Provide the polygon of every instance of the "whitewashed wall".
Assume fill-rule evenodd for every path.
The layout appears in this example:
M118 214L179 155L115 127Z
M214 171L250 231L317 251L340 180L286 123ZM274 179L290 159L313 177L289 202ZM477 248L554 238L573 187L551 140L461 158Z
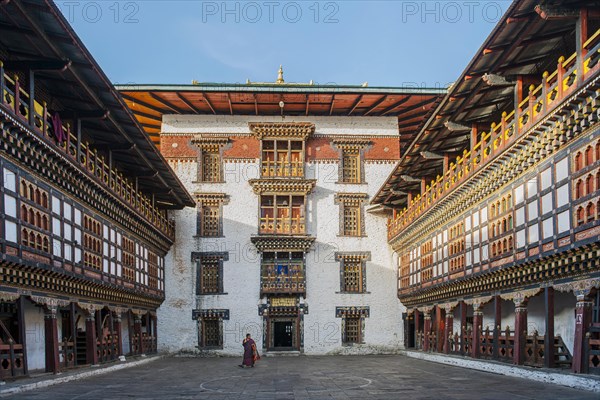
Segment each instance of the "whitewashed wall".
M365 167L366 185L346 185L334 183L338 180L337 164L312 163L307 166L307 178L317 179L317 186L307 199L307 233L316 237L313 248L307 255L306 269L308 314L304 316L304 348L306 354L317 354L351 352L384 352L397 350L402 342L401 307L396 293L397 273L390 248L387 244L386 221L384 217L365 213L366 238L339 237L339 205L334 203L335 192L367 193L371 199L393 168L393 163L367 163ZM223 207L223 224L224 238L206 239L193 238L196 233L196 209L189 208L171 213L176 223L177 234L176 242L166 259L166 300L158 311L159 351L197 351L198 339L197 323L192 318L192 309L229 309L230 321L224 321L224 347L221 354L241 354L241 341L246 333L250 332L262 349L263 320L258 313L260 283L260 258L249 238L258 233L259 201L247 180L258 177L259 161L240 163L226 162L224 166L225 183L211 184L195 184L197 169L196 162L171 162L172 167L189 192L224 193L229 195L229 203ZM163 133L249 133L248 122L281 122L281 118L221 116L183 116L165 115L163 121ZM316 124L316 134L398 135L397 118L363 118L315 117L311 118L286 118L285 122L309 121ZM191 260L191 253L200 252L229 252L229 261L224 262L223 281L225 295L207 296L196 296L196 265ZM336 251L370 251L372 256L366 267L367 294L340 294L340 264L333 259ZM370 306L370 317L365 321L364 345L348 347L341 345L341 319L335 317L335 306Z
M36 306L27 300L25 303L25 320L27 347L27 364L29 370L34 370L45 369L45 341L44 318L44 312L42 308Z

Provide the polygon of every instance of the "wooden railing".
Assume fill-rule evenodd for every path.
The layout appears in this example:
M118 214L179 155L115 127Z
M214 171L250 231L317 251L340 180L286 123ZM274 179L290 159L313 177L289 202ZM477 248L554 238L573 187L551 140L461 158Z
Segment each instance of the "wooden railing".
M25 372L24 365L25 365L24 358L23 345L15 343L12 338L6 343L0 342L0 379L4 379L13 377L24 376Z
M301 161L283 161L263 160L261 165L262 169L262 177L304 177L304 163Z
M274 266L263 266L261 277L261 292L266 293L301 293L305 292L305 278L303 266L294 267L290 265L287 273L277 273Z
M436 204L444 197L477 171L482 169L563 101L579 88L583 82L600 70L600 29L584 43L583 71L578 71L576 53L568 58L560 57L555 71L551 73L544 72L541 85L535 86L530 86L528 96L523 99L514 110L509 113L503 113L500 122L491 124L491 129L487 132L482 132L480 139L471 150L465 150L455 161L450 163L447 171L426 185L425 191L411 200L407 207L397 214L395 218L388 221L388 240L394 239L415 220Z
M148 336L145 332L142 335L142 340L144 348L144 352L147 353L156 353L157 351L157 346L156 337L152 336Z
M174 225L160 210L153 206L150 199L135 189L135 185L130 181L117 169L109 166L106 159L101 155L87 142L78 139L77 135L72 132L69 124L63 124L57 113L52 114L48 109L46 102L40 103L31 98L21 85L16 74L12 79L5 71L2 63L0 60L0 105L12 113L22 122L26 124L49 144L63 153L73 162L79 166L111 193L130 206L162 232L174 239Z
M111 334L108 334L97 340L97 349L98 361L102 363L112 361L118 359L118 341L120 340L119 336L116 331Z
M64 370L76 367L76 356L75 341L71 338L63 338L63 340L59 342L59 350L61 370L62 368Z
M584 341L585 359L584 370L581 372L596 374L600 375L600 323L593 323L591 326L589 331L586 335L585 342Z
M264 234L304 234L306 231L305 220L303 216L293 217L287 217L275 218L266 216L261 218L260 221L259 233Z

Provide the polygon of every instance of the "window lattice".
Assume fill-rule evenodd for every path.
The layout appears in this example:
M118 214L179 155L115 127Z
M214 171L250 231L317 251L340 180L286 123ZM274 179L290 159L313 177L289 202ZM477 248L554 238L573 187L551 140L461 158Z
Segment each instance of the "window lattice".
M220 281L219 272L219 260L202 260L201 271L201 279L200 286L202 293L218 293L220 288L219 281Z
M219 182L221 178L220 163L220 158L218 153L211 153L205 152L202 157L202 181L209 182Z
M203 322L204 327L203 331L204 341L204 346L209 347L216 347L220 346L220 325L218 319L204 319Z
M342 165L342 182L349 183L360 183L360 157L358 153L349 153L345 152L343 156Z
M360 236L360 207L356 206L344 206L343 213L343 221L344 235L351 236Z
M360 317L345 317L345 343L360 343L361 329L361 322Z
M362 292L362 265L361 261L344 260L343 281L344 284L343 291L348 292Z
M202 230L201 235L207 237L215 237L220 235L220 214L218 206L202 206Z

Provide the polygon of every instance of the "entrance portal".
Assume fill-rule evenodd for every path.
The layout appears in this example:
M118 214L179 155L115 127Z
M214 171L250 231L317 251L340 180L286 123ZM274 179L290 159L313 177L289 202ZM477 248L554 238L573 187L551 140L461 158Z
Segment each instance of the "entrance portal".
M274 321L273 326L273 347L280 350L289 349L293 348L293 337L294 325L292 321Z

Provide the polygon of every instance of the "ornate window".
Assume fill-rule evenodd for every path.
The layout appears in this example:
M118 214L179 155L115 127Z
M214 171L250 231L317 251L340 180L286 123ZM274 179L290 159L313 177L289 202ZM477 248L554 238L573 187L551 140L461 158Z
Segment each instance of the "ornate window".
M577 152L574 159L575 171L578 171L583 168L583 156L581 152Z
M594 179L592 175L590 175L592 174L588 175L585 182L586 182L586 194L588 195L594 192Z
M305 289L305 279L304 256L304 252L293 252L284 251L280 252L263 252L261 264L261 293L304 293Z
M261 211L259 227L259 233L264 234L305 234L305 196L286 195L264 195L260 196L261 204L260 202Z
M197 179L201 182L223 182L222 161L222 152L223 148L228 142L228 138L224 137L198 135L192 139L192 144L196 146L199 150L198 161L198 172Z
M223 320L229 320L229 310L205 309L201 309L199 310L193 310L193 319L198 321L198 346L202 349L223 349Z
M576 215L577 226L584 224L585 222L585 211L583 207L581 206L577 208Z
M586 208L586 222L591 222L595 220L595 214L596 214L595 210L595 206L593 203L589 203Z
M364 326L365 318L369 318L369 307L336 307L336 318L342 318L342 344L347 345L359 344L364 342Z
M594 154L592 146L590 145L589 147L588 145L585 151L585 165L588 166L593 164L594 162Z
M363 193L337 193L334 199L335 203L340 204L340 222L339 227L341 236L365 236L364 215L364 205L368 199L368 195Z
M223 236L222 211L223 204L227 204L229 199L227 195L219 193L196 193L195 197L197 204L198 217L197 218L197 235L201 237L218 237Z
M366 293L366 262L371 259L371 252L344 252L342 253L335 253L336 260L340 261L340 291L343 293Z
M197 262L197 270L196 295L205 295L224 294L223 289L223 262L228 260L228 253L192 253L192 260Z
M262 154L261 171L262 177L304 177L304 148L305 144L304 140L297 139L295 140L262 140Z
M361 183L360 158L360 153L357 151L344 150L342 157L342 167L341 182L346 183Z
M221 182L221 158L219 154L215 152L203 152L201 165L202 170L201 181L206 182Z
M575 187L575 199L578 199L584 196L585 194L584 189L584 185L582 180L580 179L578 180L577 181Z
M364 172L364 154L365 148L371 143L367 140L364 140L352 138L341 138L333 140L333 145L339 149L340 154L339 179L339 183L344 183L357 184L364 183L365 179Z

